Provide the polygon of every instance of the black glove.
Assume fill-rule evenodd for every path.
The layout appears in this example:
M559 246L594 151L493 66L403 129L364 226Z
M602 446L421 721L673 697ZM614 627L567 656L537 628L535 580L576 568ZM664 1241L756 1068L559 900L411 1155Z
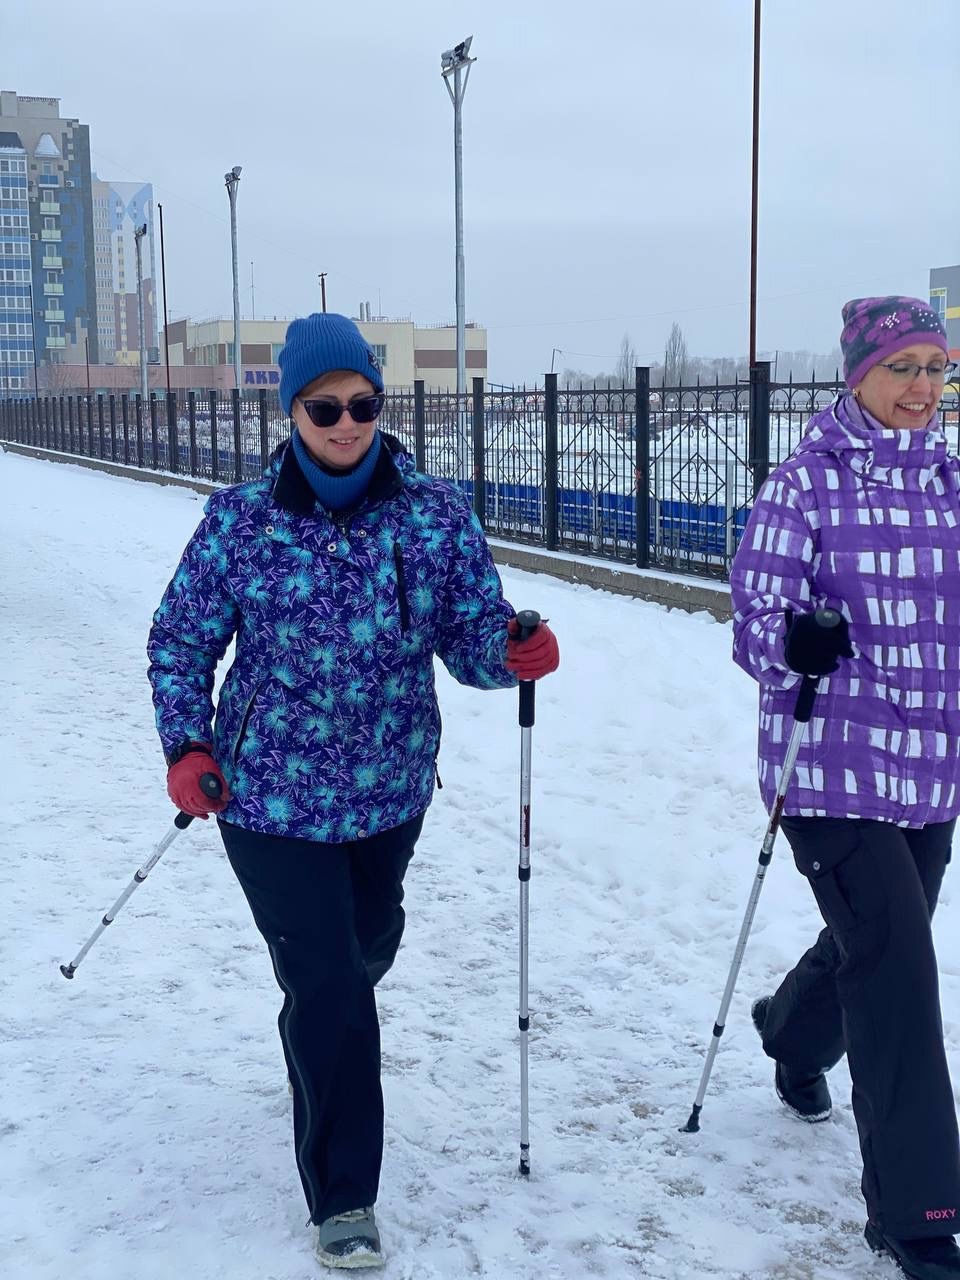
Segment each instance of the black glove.
M850 641L848 623L843 616L831 610L831 615L840 619L833 625L825 625L816 613L806 613L795 615L792 610L786 610L787 632L784 647L784 654L787 665L794 671L805 676L821 677L837 671L840 657L850 658L854 656Z

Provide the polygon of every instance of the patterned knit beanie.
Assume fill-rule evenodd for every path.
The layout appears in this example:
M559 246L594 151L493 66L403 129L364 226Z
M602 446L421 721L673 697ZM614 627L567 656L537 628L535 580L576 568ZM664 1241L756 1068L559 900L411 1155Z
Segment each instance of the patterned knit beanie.
M281 372L279 395L284 412L290 414L294 398L310 383L325 374L338 370L346 370L358 373L367 378L378 392L384 392L384 383L379 359L351 319L336 313L314 313L307 317L293 320L286 331L285 344L277 356Z
M912 343L934 344L948 354L945 328L937 313L926 303L919 299L895 295L854 299L846 303L842 309L844 325L840 340L844 358L844 377L850 389L857 387L870 368Z

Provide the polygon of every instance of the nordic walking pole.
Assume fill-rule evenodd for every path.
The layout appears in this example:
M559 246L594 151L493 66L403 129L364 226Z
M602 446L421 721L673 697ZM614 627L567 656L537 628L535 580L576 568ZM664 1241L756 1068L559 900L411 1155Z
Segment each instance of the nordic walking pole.
M532 729L535 719L535 680L521 680L519 684L519 723L521 732L519 865L518 869L520 912L520 970L519 1003L521 1109L519 1173L527 1177L530 1172L529 1152L528 1003L528 947L530 856L531 763ZM534 610L523 610L516 615L519 641L527 639L535 632L541 621L540 615Z
M172 826L158 844L150 858L135 874L131 882L103 917L100 923L70 964L58 966L65 979L73 979L77 968L101 935L111 923L133 893L146 878L176 837L194 821L194 816L179 810ZM222 793L221 782L214 773L204 773L200 779L200 788L208 798L218 799Z
M788 744L780 779L759 857L758 867L711 1040L706 1057L698 1091L689 1118L679 1132L699 1132L699 1119L713 1066L725 1027L725 1022L742 962L767 869L772 859L773 847L780 824L785 799L806 727L812 713L819 677L803 675L794 710L794 724ZM836 610L824 608L816 611L815 617L821 627L831 629L839 624L841 616Z

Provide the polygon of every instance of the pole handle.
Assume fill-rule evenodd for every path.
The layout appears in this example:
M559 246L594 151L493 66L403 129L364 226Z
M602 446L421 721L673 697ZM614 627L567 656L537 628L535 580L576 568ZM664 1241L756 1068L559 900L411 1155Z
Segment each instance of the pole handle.
M219 799L222 795L222 785L220 780L214 773L209 772L202 774L199 782L200 788L209 799ZM194 820L194 815L179 810L174 820L174 825L180 830L185 830Z
M530 638L540 624L542 619L539 613L534 610L526 609L516 613L516 620L518 627L516 638L520 643Z
M531 728L535 722L535 701L536 683L532 680L519 681L519 724L521 728Z
M820 676L805 675L800 686L794 710L794 718L796 722L805 723L810 721ZM835 609L824 607L815 611L814 616L818 625L825 630L831 630L839 625L842 619L841 614Z
M531 728L535 721L535 681L522 679L519 683L519 724L521 728ZM540 614L536 610L526 609L516 613L517 632L515 638L518 642L523 642L532 636L542 621Z

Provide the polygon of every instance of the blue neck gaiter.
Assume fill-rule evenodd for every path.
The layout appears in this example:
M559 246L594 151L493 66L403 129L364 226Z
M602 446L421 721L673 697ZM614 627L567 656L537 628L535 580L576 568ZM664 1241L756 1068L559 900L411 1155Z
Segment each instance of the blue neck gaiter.
M296 427L291 438L293 448L302 471L320 503L329 511L340 511L357 504L365 494L373 474L381 448L381 439L379 431L375 432L370 447L358 464L349 471L335 472L327 469L316 462L309 453Z

